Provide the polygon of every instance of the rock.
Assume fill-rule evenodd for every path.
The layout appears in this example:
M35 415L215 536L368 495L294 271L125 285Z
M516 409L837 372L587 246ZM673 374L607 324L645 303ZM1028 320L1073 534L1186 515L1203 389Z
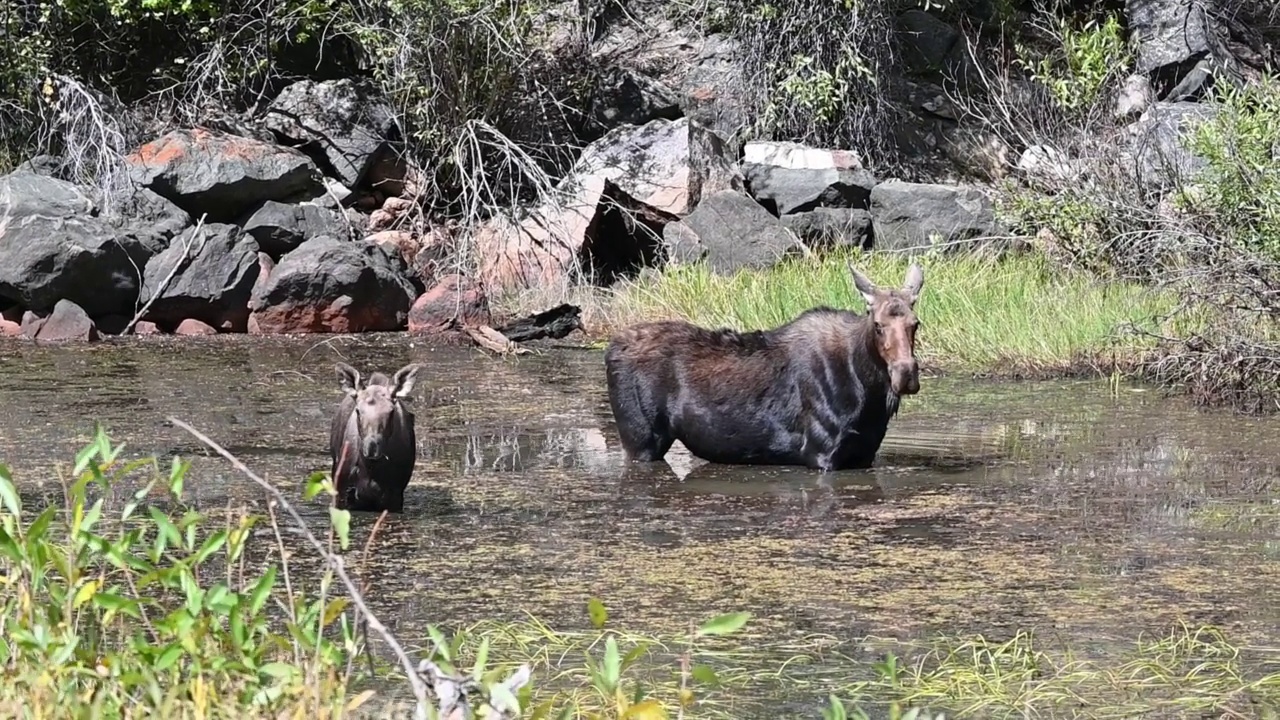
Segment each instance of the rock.
M691 211L689 199L689 131L687 118L673 121L659 119L640 126L624 126L611 131L585 148L570 174L582 178L597 176L606 179L637 204L654 213L672 218Z
M1206 161L1184 146L1183 142L1189 137L1196 123L1213 119L1217 113L1216 107L1180 101L1180 103L1157 103L1132 124L1125 128L1128 144L1128 153L1133 161L1138 179L1146 190L1159 193L1173 189L1192 179L1207 166Z
M408 331L412 334L437 334L468 325L474 326L487 325L491 322L488 300L479 285L462 275L452 274L442 278L440 282L414 302L408 316Z
M696 210L682 220L668 224L663 231L670 255L676 262L691 262L705 258L716 273L727 274L744 267L760 268L772 265L796 247L795 241L780 221L750 197L733 191L722 191L705 197Z
M903 58L908 71L921 75L933 76L963 84L968 81L972 65L968 42L959 30L922 10L911 9L896 17L896 28L902 38Z
M96 315L133 313L138 295L138 271L151 256L150 242L160 235L154 235L146 242L140 239L146 232L125 232L97 215L94 203L78 188L67 181L23 171L0 178L0 297L40 312L51 310L59 300L68 300Z
M479 278L490 294L506 290L536 287L552 287L565 282L595 225L606 183L604 176L592 175L583 178L569 176L559 188L565 198L559 205L550 204L532 208L518 224L504 215L496 216L476 229L473 236L480 263Z
M976 187L912 183L893 180L878 184L871 192L871 209L875 249L900 249L948 244L970 248L973 244L962 244L964 240L1000 234L990 200Z
M588 112L588 117L602 129L611 129L625 124L642 125L656 119L673 120L681 116L678 93L664 84L637 71L626 68L613 67L605 69L600 78Z
M0 313L0 337L20 337L23 335L21 322L22 318L22 312L16 307L12 307Z
M296 150L201 128L186 130L175 130L141 147L127 158L131 168L131 174L137 182L171 201L195 218L207 213L206 222L233 222L268 199L283 201L300 194L316 194L320 190L318 170L307 156Z
M365 238L366 243L384 245L400 254L407 266L413 267L420 247L420 243L411 232L403 230L387 230L372 234Z
M107 218L109 224L123 237L142 246L152 256L168 247L172 239L193 225L191 216L171 201L146 188L138 188L125 199L118 211Z
M823 247L844 246L862 248L870 248L872 223L870 211L864 209L819 207L809 211L781 216L782 225L796 234L802 242L811 247Z
M40 321L31 337L39 341L61 342L66 341L79 341L92 342L100 339L97 328L86 312L78 305L68 300L58 300L51 313Z
M132 333L138 336L144 336L157 335L161 334L161 330L156 324L149 321L141 320L135 324Z
M1117 93L1113 115L1118 119L1125 119L1145 112L1155 100L1155 92L1149 80L1143 75L1135 74L1129 76Z
M1010 148L999 135L982 129L961 126L943 133L941 148L948 159L966 175L990 182L996 182L1006 177L1011 163L1009 156Z
M257 243L234 225L205 224L198 234L194 228L176 239L166 251L155 256L147 263L140 301L144 306L151 302L145 318L162 325L174 325L186 319L195 319L230 332L244 332L248 318L248 302L260 270ZM162 285L176 266L180 267L166 285Z
M23 337L34 340L45 318L33 311L28 310L23 313L20 323L20 327Z
M1029 178L1059 183L1075 180L1077 174L1069 160L1062 152L1051 146L1040 144L1030 146L1022 153L1017 164L1017 169Z
M375 244L355 243L330 237L310 239L280 259L267 281L254 290L250 304L249 332L261 334L288 333L353 333L373 331L395 331L405 328L409 310L418 294L405 275L407 268L398 253Z
M745 86L744 69L740 58L741 48L739 43L727 35L714 34L707 37L680 84L681 106L685 116L709 128L728 142L731 156L736 157L739 144L739 132L748 125L747 101L737 89Z
M196 319L188 318L180 322L175 329L174 334L182 336L201 336L214 335L219 334L217 330L209 325Z
M728 143L713 130L695 120L688 120L688 131L689 171L689 205L695 208L703 196L729 190L745 192L745 179L740 169L729 153Z
M305 241L320 236L327 235L341 238L350 236L350 226L341 210L330 209L312 201L293 204L276 201L266 201L242 223L245 232L255 240L260 248L275 259L294 249Z
M1220 40L1226 33L1216 16L1203 3L1192 0L1125 0L1125 10L1130 40L1136 48L1135 72L1151 79L1156 99L1173 102L1200 98L1216 77L1237 75L1240 71L1238 64Z
M388 143L400 137L394 112L390 105L371 83L341 79L322 81L302 80L286 87L270 105L266 118L267 125L272 131L298 145L347 187L358 188L366 179L366 175L383 154L389 151Z
M743 172L752 196L781 215L810 210L817 207L843 207L868 208L871 188L876 184L875 176L863 169L860 159L850 151L817 149L790 142L751 142L744 145Z

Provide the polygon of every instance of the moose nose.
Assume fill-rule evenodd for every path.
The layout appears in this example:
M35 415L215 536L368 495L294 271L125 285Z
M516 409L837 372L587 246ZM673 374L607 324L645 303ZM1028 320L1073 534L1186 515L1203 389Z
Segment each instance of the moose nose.
M919 392L919 369L918 362L913 359L908 362L901 363L895 366L892 379L895 392L900 395L911 395Z
M381 456L382 452L382 444L380 440L375 438L369 438L364 443L364 455L369 458L377 458Z

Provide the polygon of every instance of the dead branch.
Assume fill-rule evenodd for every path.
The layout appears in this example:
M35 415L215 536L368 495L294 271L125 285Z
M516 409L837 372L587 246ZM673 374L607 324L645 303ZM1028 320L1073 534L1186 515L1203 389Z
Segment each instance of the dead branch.
M207 241L207 236L203 231L203 227L207 214L202 214L194 229L190 238L184 245L183 255L175 262L173 267L145 305L139 310L122 331L121 335L128 335L153 304L165 291L180 268L184 266L189 259L195 257L190 253L191 246L198 235L200 239L200 244L194 256L198 256Z

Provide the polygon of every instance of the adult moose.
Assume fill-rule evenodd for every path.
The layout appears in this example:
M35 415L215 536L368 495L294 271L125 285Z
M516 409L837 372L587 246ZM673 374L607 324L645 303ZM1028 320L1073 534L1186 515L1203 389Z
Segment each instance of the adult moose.
M911 264L902 290L878 288L850 264L855 286L868 305L867 315L825 307L811 308L777 329L747 332L703 328L679 321L642 322L620 331L611 340L604 356L610 402L627 459L643 462L661 461L675 440L680 440L694 456L716 463L755 465L802 465L825 471L870 467L902 397L919 392L919 372L914 350L918 321L913 309L925 280L921 266Z
M348 364L340 362L335 365L340 385L346 393L332 418L330 440L332 471L337 493L335 504L339 509L403 512L404 491L410 480L417 458L417 449L413 415L403 402L414 387L419 364L408 364L390 377L380 372L373 372L362 387L360 373Z

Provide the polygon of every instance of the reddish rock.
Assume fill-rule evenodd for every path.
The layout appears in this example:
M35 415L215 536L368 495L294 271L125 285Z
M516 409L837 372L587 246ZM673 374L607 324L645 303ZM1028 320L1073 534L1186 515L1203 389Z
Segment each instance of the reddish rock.
M145 320L137 322L133 329L133 335L145 336L162 334L158 326L154 323Z
M403 230L385 230L371 234L365 238L365 242L382 245L397 250L408 265L412 265L420 247L420 243L411 232Z
M436 334L446 332L460 325L487 325L490 321L490 312L487 298L477 283L464 276L453 274L443 277L440 282L416 300L409 312L408 329L411 334Z
M210 325L196 319L189 318L180 322L176 328L174 334L184 336L197 336L216 335L218 331Z
M0 313L0 337L21 337L23 334L21 325L23 314L20 308L16 307L12 307Z
M98 330L93 322L81 307L67 300L59 300L50 314L39 322L34 334L35 340L51 342L74 341L97 341L99 337Z

